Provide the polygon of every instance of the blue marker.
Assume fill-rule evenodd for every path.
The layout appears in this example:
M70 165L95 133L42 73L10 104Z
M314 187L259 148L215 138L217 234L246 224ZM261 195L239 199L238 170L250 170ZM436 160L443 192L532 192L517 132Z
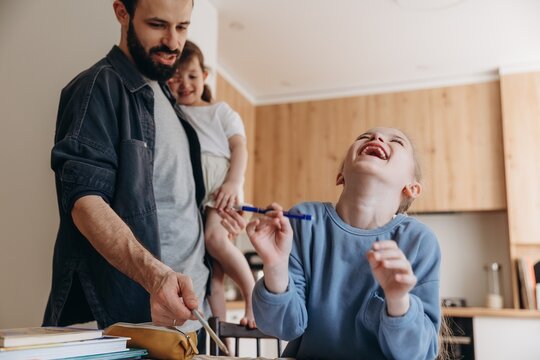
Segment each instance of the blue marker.
M235 206L233 207L235 210L242 211L252 212L262 214L264 214L270 211L271 211L275 210L271 208L265 209L249 206L242 205L240 206ZM293 213L287 211L283 211L284 216L292 219L305 220L311 221L315 217L309 214Z

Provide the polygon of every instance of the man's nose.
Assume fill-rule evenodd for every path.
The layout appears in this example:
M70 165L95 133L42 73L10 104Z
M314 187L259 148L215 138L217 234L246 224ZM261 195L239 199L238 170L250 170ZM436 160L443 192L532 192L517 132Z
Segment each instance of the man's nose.
M166 33L162 40L162 44L168 47L171 51L175 51L179 49L180 47L179 35L177 33L175 29L171 29Z

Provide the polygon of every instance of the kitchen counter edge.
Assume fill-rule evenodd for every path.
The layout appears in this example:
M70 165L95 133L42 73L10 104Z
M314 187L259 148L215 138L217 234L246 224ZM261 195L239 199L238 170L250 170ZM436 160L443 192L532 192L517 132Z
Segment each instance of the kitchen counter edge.
M442 309L445 316L460 317L498 317L521 318L540 318L540 311L535 310L513 309L509 308L501 309L494 309L478 307L446 307ZM237 310L244 309L244 301L227 301L227 310Z
M447 307L442 309L445 316L460 317L498 317L519 318L523 318L540 319L540 311L535 310L513 309L509 308L501 309L496 309L477 307Z

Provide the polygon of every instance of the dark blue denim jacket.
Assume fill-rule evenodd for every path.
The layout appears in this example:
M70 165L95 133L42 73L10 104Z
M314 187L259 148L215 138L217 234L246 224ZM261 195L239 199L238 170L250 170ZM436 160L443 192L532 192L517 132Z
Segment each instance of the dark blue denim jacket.
M153 92L134 65L116 45L106 57L71 81L62 91L57 118L55 144L52 150L51 165L55 173L58 206L60 214L60 224L54 251L52 286L43 321L44 325L61 325L97 320L99 326L104 327L118 321L133 322L144 322L151 321L148 293L139 285L114 268L100 255L77 229L72 220L71 213L74 202L84 195L100 195L126 223L143 246L160 259L160 242L158 234L157 215L152 182L155 133ZM175 104L167 85L161 84L165 93L173 105L189 140L191 160L196 188L196 199L199 206L204 195L200 157L200 145L194 129L184 120L185 116Z

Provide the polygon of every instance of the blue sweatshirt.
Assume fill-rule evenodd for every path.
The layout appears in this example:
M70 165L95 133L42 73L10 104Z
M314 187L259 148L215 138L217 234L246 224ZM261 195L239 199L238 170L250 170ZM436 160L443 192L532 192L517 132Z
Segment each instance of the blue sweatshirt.
M315 221L290 220L294 233L293 244L289 262L289 284L285 293L273 294L264 287L264 277L256 284L253 294L253 306L257 325L263 332L290 341L283 355L300 359L434 359L438 350L438 334L440 322L439 283L440 251L436 237L429 228L413 218L400 214L385 225L377 229L365 230L350 226L339 217L331 203L302 203L292 210L315 215ZM410 293L410 307L407 313L400 317L390 317L386 312L384 292L373 276L366 255L375 241L393 239L410 262L418 282Z

